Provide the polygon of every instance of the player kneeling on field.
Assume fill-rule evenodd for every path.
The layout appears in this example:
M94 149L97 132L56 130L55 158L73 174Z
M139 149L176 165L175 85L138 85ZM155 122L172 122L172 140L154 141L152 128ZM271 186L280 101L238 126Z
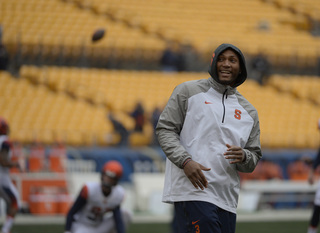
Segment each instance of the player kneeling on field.
M65 233L125 233L131 217L127 211L120 209L120 206L123 201L125 193L123 187L117 184L123 172L123 169L120 163L116 161L108 161L103 167L101 174L101 182L90 182L86 183L68 213L65 228Z

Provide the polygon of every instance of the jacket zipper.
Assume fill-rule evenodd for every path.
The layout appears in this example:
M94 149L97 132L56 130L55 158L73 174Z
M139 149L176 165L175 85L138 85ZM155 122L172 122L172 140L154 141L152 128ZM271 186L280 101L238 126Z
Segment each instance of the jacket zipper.
M226 89L223 94L222 100L223 110L223 114L222 123L224 123L225 115L225 107L224 98L225 96L227 100L227 95L228 97L227 92L228 89Z

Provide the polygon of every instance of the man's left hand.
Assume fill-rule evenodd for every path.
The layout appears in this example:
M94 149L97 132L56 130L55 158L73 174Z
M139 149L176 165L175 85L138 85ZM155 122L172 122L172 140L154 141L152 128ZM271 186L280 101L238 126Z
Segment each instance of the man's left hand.
M227 148L228 148L226 152L224 154L225 158L230 160L230 164L233 164L240 163L244 162L246 158L245 153L242 148L238 146L234 146L232 145L226 144Z

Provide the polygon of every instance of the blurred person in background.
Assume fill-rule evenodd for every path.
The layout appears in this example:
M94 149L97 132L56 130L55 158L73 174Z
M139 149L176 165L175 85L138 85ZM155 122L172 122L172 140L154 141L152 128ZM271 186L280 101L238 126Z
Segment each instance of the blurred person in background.
M125 196L124 188L118 184L118 182L123 173L122 165L116 161L109 161L104 164L101 173L101 182L89 182L84 185L74 203L67 214L65 229L65 233L125 233L131 218L129 212L120 208Z
M320 184L319 182L317 189L314 201L314 205L312 215L310 220L308 229L307 233L317 233L319 223L320 219ZM320 146L316 158L310 170L308 180L309 184L314 184L314 179L315 181L314 175L315 177L315 172L317 168L320 164ZM318 120L318 129L320 132L320 117Z
M120 140L117 146L124 147L128 146L129 142L129 136L130 136L129 132L122 123L115 118L111 112L109 115L108 113L108 118L111 122L113 126L115 132L119 134L120 136Z
M2 42L2 25L0 25L0 70L6 70L8 69L9 61L9 54L5 46Z
M12 182L10 176L10 168L20 168L19 163L11 160L12 154L12 145L8 138L9 132L9 126L4 118L0 117L0 197L5 201L6 205L6 218L2 226L1 233L9 233L13 225L15 217L19 210L20 205L20 201L19 194L16 188Z
M131 114L130 114L133 119L135 120L135 124L134 131L137 132L142 132L145 122L145 113L143 105L141 102L138 102L135 107Z
M177 48L178 46L176 42L172 41L169 41L168 40L166 49L164 50L160 59L160 64L164 72L174 72L178 71L179 55L177 52Z
M252 77L261 85L265 85L270 74L271 64L263 53L259 53L254 57L253 58L251 62L252 71L253 71Z
M1 43L1 40L0 42L0 70L4 70L4 71L8 70L9 62L9 54L4 44Z
M234 233L236 228L236 211L240 186L240 182L238 172L252 172L262 156L260 142L260 128L257 110L235 89L247 79L247 73L244 56L236 46L229 44L221 44L213 54L209 70L210 78L185 82L175 88L164 110L160 116L157 128L158 140L167 157L164 189L162 202L173 203L178 224L177 233L195 232L216 233Z

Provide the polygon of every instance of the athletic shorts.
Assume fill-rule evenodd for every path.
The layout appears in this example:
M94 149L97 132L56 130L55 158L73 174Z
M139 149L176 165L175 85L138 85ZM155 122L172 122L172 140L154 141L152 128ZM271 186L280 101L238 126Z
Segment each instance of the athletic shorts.
M176 229L176 233L235 233L236 219L236 214L230 212L222 209L211 203L199 201L186 201L182 202L174 202L175 209L176 225L178 229Z

